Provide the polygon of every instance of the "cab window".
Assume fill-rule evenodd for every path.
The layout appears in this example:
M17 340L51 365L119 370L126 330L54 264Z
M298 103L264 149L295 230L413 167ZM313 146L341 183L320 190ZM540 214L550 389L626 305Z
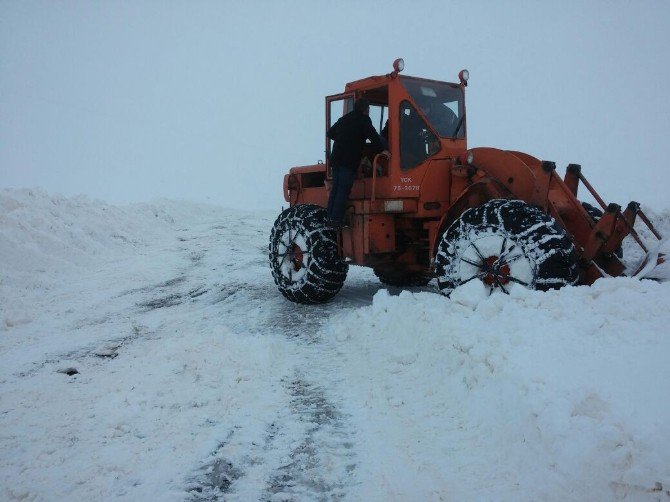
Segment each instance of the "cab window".
M439 141L437 137L430 129L427 124L410 102L405 100L401 102L400 109L400 151L401 169L406 170L414 168L431 156L439 151Z
M464 96L463 90L459 85L432 81L426 81L409 77L401 77L401 81L413 100L421 109L422 114L426 117L438 134L443 137L460 139L465 137L465 119Z
M370 103L370 110L369 114L372 123L377 132L381 135L384 125L388 119L388 113L387 106L384 104Z

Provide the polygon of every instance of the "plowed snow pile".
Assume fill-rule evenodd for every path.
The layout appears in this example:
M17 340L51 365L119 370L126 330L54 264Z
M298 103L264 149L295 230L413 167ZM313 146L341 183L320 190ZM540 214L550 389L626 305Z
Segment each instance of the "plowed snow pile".
M397 297L380 290L371 307L361 308L331 322L329 330L345 360L341 371L347 383L346 402L360 427L364 460L359 476L365 495L382 494L402 500L436 499L443 492L452 500L481 499L530 500L603 499L635 493L637 497L659 485L670 488L670 333L670 285L632 279L606 279L593 286L541 293L515 287L510 297L498 293L484 299L475 285L456 291L451 303L433 294L403 292Z
M369 270L352 267L342 292L327 305L306 307L286 302L273 284L267 260L268 233L275 215L243 213L177 201L119 207L85 198L64 198L33 190L0 191L0 499L5 500L185 500L532 500L670 500L670 283L624 278L599 280L593 287L571 287L543 293L513 287L510 295L488 294L474 281L456 290L449 299L421 288L403 292L383 289ZM651 214L663 234L670 235L670 213ZM624 251L634 267L641 257L627 242ZM667 275L667 266L650 275Z

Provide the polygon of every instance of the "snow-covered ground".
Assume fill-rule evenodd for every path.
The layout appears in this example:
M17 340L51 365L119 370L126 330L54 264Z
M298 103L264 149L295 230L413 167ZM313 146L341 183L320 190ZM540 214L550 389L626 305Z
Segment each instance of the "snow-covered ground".
M3 190L0 199L0 500L210 500L219 497L231 500L670 500L670 283L623 278L599 280L595 285L541 293L515 288L510 295L486 295L472 282L447 299L424 287L403 292L383 289L369 270L352 267L343 291L328 305L306 307L287 302L275 288L267 262L267 240L275 214L248 213L177 201L119 207L83 197L63 198L35 190ZM670 213L654 214L660 230L670 236Z

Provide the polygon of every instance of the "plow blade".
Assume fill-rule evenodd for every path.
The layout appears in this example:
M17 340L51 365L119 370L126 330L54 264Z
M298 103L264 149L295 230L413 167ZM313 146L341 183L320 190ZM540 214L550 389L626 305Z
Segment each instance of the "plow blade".
M661 249L667 249L670 242L666 241L663 241L649 251L643 259L632 276L638 278L646 278L667 281L665 280L670 280L670 264L666 260L666 253L661 251Z

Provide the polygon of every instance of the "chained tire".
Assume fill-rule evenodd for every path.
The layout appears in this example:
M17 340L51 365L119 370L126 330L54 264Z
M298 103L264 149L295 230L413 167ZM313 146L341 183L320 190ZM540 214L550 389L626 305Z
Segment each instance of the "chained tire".
M545 290L576 284L579 274L577 257L573 243L561 226L552 218L538 208L519 200L508 200L496 199L465 211L444 233L438 247L435 260L438 289L447 296L457 287L473 280L480 280L492 291L497 288L507 294L514 283L530 289Z
M269 258L273 278L279 290L287 299L297 303L310 304L323 303L333 298L343 286L348 270L348 264L338 256L338 251L336 231L328 226L325 208L314 205L303 204L291 207L285 210L277 217L270 235Z
M597 224L600 219L604 214L602 210L586 202L581 202L582 206L593 220ZM614 254L617 258L622 259L623 257L623 248L621 244L614 250Z
M402 288L403 287L421 287L425 286L430 282L431 278L430 276L420 272L393 271L387 270L374 269L374 273L382 283L390 286Z

